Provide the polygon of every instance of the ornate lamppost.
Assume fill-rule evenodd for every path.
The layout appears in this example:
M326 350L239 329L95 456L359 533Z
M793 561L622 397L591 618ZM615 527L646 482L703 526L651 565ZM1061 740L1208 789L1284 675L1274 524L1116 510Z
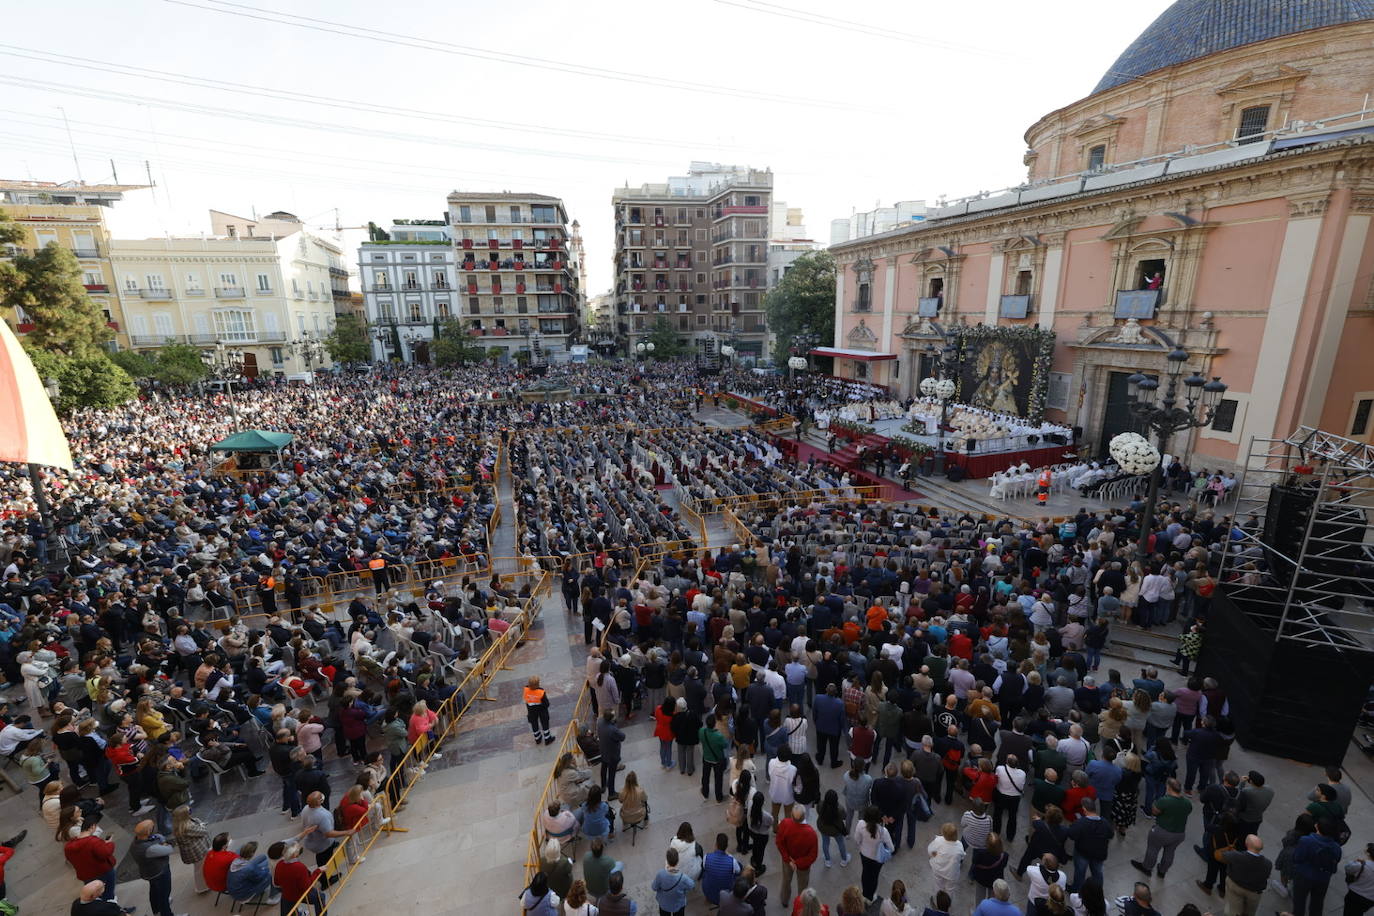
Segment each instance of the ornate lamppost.
M810 366L809 354L818 342L818 335L807 327L803 327L800 331L793 336L790 348L792 355L788 362L788 366L790 370L798 371L807 370Z
M1206 426L1212 422L1218 404L1227 387L1218 376L1208 381L1196 371L1184 378L1183 373L1190 354L1177 345L1167 356L1167 383L1162 400L1156 402L1161 380L1136 372L1129 377L1128 407L1145 431L1155 433L1157 443L1153 445L1143 436L1131 432L1112 439L1111 452L1126 473L1150 473L1150 481L1146 503L1139 524L1136 555L1143 565L1149 558L1148 545L1163 475L1162 456L1167 453L1171 437L1177 432ZM1179 397L1180 381L1184 387L1182 402Z
M294 357L303 361L307 372L311 372L313 362L322 361L325 351L321 342L312 335L307 333L300 338L290 343L289 348Z
M213 349L202 351L201 356L202 361L208 368L212 377L226 383L226 397L229 404L232 420L235 430L240 426L233 397L233 387L235 380L241 377L244 363L244 355L241 350L227 347L223 341L217 341L214 345Z
M952 373L958 360L958 347L950 340L943 348L938 349L932 344L926 347L926 351L930 356L935 375L928 376L920 382L919 389L924 396L937 399L940 404L940 414L937 430L937 447L934 457L933 474L938 475L944 472L945 451L944 444L944 430L947 425L949 405L956 392L956 385L954 380L946 375Z

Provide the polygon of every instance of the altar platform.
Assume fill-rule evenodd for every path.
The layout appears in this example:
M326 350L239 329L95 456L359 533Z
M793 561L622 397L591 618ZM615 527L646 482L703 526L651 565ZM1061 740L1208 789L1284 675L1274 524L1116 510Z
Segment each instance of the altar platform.
M1072 443L1029 442L1027 437L1008 437L978 441L972 454L964 450L954 451L953 437L947 434L944 438L947 465L957 465L963 467L968 478L980 479L1024 462L1033 468L1075 460L1077 456ZM913 440L934 450L939 444L939 437L932 434L914 434L901 428L909 423L904 417L877 421L872 424L877 434L889 438L902 437Z

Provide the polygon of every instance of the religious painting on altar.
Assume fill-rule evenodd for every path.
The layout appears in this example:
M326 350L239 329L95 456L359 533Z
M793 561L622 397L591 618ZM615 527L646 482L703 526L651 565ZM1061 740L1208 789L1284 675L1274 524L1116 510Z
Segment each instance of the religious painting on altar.
M1031 327L980 327L956 329L954 333L959 355L957 401L1038 422L1043 416L1055 336L1053 332Z

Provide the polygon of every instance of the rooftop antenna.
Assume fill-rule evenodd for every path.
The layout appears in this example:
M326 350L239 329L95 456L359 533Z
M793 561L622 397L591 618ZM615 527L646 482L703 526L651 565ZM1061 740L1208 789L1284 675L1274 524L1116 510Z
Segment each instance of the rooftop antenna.
M57 105L57 109L62 115L67 136L75 167L77 180L82 184L84 183L71 129L67 115L63 107Z

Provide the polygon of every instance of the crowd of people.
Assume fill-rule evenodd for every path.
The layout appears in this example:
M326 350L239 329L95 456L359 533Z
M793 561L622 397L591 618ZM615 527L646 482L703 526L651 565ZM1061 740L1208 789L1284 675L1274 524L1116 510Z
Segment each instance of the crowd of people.
M1231 540L1232 526L1193 505L1167 504L1147 543L1150 560L1136 566L1139 511L1081 512L1059 525L818 499L738 512L754 540L664 564L619 597L606 649L589 653L587 676L599 713L578 744L598 769L580 767L570 754L557 767L559 797L545 814L542 869L521 896L528 913L635 912L624 887L647 880L662 914L680 915L697 895L723 913L763 914L770 899L797 914L838 913L1102 916L1114 905L1131 916L1153 916L1152 896L1181 869L1230 916L1254 916L1266 890L1287 898L1293 914L1319 916L1350 839L1352 794L1333 765L1299 803L1303 811L1292 824L1265 817L1277 795L1261 770L1237 773L1229 761L1235 735L1225 683L1195 674L1169 686L1156 668L1104 668L1103 655L1118 620L1181 621L1180 667L1184 675L1204 636L1218 561ZM635 771L616 784L626 731L640 713L652 724L662 770L699 783L704 810L677 827L656 873L630 876L606 849L615 838L618 801L621 830L639 830L652 802ZM1144 853L1130 862L1141 878L1120 888L1103 883L1117 838L1144 832ZM1374 881L1364 878L1374 847L1346 861L1348 914L1374 907ZM812 868L848 867L858 858L856 883L827 903L811 885ZM579 867L565 851L575 838L592 839ZM1200 861L1190 865L1175 854L1190 836ZM917 884L933 887L929 899L912 899Z
M849 479L817 463L791 461L765 435L698 427L690 411L703 397L692 369L671 363L627 372L602 366L552 366L542 380L571 398L521 397L524 380L488 367L329 376L307 387L262 382L230 394L149 395L123 409L78 412L66 420L78 470L45 475L53 525L45 523L27 477L9 475L0 528L0 670L11 702L1 708L0 759L33 796L80 889L71 912L92 916L120 913L118 858L130 855L158 916L172 916L172 869L189 868L198 891L290 907L323 904L350 836L386 824L415 771L402 761L446 727L436 714L456 694L478 648L533 596L488 576L500 456L511 473L517 551L557 572L565 608L581 618L589 650L587 676L598 718L558 770L559 801L546 812L543 868L523 895L529 914L634 913L627 876L607 850L618 831L642 829L650 814L647 788L620 764L629 722L651 719L663 769L697 780L708 812L680 825L651 884L662 912L676 914L697 893L726 913L763 913L770 867L780 873L774 900L810 916L826 909L808 880L814 863L845 868L858 856L860 877L834 908L906 916L918 877L903 850L920 844L936 885L929 916L977 906L981 916L1009 916L1012 878L1026 881L1031 916L1103 916L1109 840L1154 821L1139 870L1163 877L1199 805L1208 892L1225 888L1229 916L1252 916L1261 843L1265 775L1231 773L1227 686L1200 675L1170 688L1151 668L1132 678L1099 668L1115 622L1184 623L1177 661L1184 674L1200 652L1220 553L1233 541L1233 523L1194 504L1165 504L1147 537L1148 563L1133 558L1141 508L1080 513L1058 525L845 502ZM1334 769L1284 838L1273 870L1299 916L1316 916L1348 835L1350 795ZM699 532L667 497L669 486L690 502L820 490L825 498L739 511L750 537L713 553L692 545ZM283 828L235 840L199 804L235 775L279 783ZM212 446L235 430L228 399L244 423L292 433L292 446L261 469L224 474ZM808 410L875 394L810 375L793 392ZM523 694L536 742L552 743L547 697L535 680ZM332 575L353 583L344 601L321 607L318 581ZM633 581L635 549L667 543L674 549ZM5 831L0 868L32 842L22 831ZM1148 883L1129 890L1131 916L1150 916ZM564 852L574 837L591 840L576 866ZM127 851L108 838L102 821L128 830ZM748 393L753 376L707 382ZM1017 861L1010 847L1018 831L1030 841Z
M95 916L119 911L117 857L133 855L157 916L172 916L170 872L177 860L191 868L197 890L280 904L284 913L301 900L320 902L335 873L334 850L355 831L388 819L393 798L414 774L399 767L408 751L444 725L435 716L472 668L480 642L503 630L531 594L475 575L489 566L489 524L497 504L493 479L500 451L552 427L591 426L610 435L649 418L680 425L692 398L681 367L647 368L632 379L603 367L553 367L544 380L574 396L560 401L522 398L523 381L481 366L460 371L410 370L320 377L312 386L251 382L229 393L149 393L121 409L79 411L65 419L77 470L47 472L40 483L52 506L48 525L27 477L7 472L0 540L0 679L8 693L0 748L7 775L34 791L34 806L83 886L72 911ZM197 802L235 784L233 774L279 781L282 812L300 825L240 843L201 819ZM254 470L227 473L213 445L234 432L257 425L294 435L292 444ZM602 515L620 524L633 509L620 489L605 487ZM321 607L318 581L342 575L353 587ZM573 478L554 488L551 505L569 508L578 488ZM571 514L555 525L560 546L581 542ZM120 850L105 833L112 823L130 831L132 846ZM676 521L645 518L644 538L659 538ZM0 847L0 861L21 852L22 832Z

